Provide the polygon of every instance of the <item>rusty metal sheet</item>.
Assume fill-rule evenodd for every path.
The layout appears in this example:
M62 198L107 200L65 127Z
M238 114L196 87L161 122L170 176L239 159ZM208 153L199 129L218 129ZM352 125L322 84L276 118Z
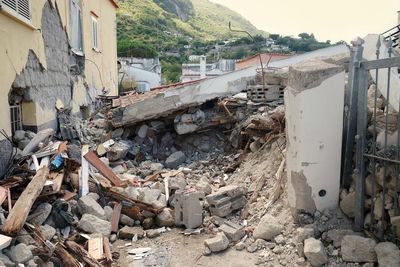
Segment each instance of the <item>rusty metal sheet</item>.
M83 157L92 165L103 175L109 180L116 186L118 187L122 186L123 183L113 171L101 161L93 151L90 151Z

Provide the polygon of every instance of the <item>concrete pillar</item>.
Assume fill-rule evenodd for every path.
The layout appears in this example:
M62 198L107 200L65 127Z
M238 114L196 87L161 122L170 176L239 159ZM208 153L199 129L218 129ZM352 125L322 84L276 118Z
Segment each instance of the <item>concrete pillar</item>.
M398 12L397 10L398 18L398 25L400 25L400 9Z
M289 68L288 86L285 92L285 102L287 130L287 158L288 192L289 204L295 216L300 211L313 213L317 210L322 211L328 208L333 208L337 207L339 195L341 160L344 97L345 75L343 67L318 60L299 63Z
M200 79L206 78L206 56L201 56L200 59Z

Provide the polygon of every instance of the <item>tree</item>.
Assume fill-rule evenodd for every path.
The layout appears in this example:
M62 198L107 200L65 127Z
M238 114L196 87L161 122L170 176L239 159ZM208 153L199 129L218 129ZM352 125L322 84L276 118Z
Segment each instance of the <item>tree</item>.
M304 40L310 39L312 37L307 33L301 33L297 35L299 36L299 37Z

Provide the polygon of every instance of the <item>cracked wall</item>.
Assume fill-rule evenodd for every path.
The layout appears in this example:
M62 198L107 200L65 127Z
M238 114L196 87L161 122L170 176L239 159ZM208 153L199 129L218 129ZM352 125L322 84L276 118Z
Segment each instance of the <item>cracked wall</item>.
M343 67L318 60L301 63L290 67L289 74L288 86L285 92L285 102L287 129L287 154L288 194L289 204L293 211L313 213L317 210L321 211L336 207L338 202L339 194L343 117L344 95L344 71Z

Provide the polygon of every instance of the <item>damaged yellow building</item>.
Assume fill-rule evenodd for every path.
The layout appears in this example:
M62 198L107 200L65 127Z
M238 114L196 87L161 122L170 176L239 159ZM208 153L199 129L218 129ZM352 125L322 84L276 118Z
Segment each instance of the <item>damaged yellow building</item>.
M80 113L85 117L93 109L98 95L114 96L118 94L117 56L116 37L116 11L118 7L116 1L109 0L0 0L0 112L1 116L0 129L4 129L9 135L21 128L37 131L49 127L57 128L57 108L70 109L73 114Z

